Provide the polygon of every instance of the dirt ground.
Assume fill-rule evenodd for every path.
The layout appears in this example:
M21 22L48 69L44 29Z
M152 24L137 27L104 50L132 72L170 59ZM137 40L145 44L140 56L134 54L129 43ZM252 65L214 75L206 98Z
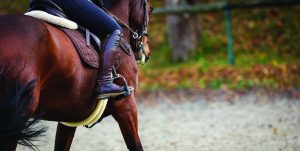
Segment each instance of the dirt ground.
M253 94L241 96L235 96L229 99L226 97L215 97L210 98L199 96L185 96L189 101L173 101L178 99L173 96L157 96L154 102L149 98L139 103L139 131L144 150L149 151L249 151L300 151L300 100L283 97L266 97ZM82 127L78 128L70 151L120 151L127 150L121 134L117 124L112 117L109 117L92 129L87 129ZM53 151L55 130L56 124L53 122L43 122L44 125L49 126L47 136L42 138L44 142L40 143L39 149L42 151ZM18 151L28 150L21 146L18 146Z

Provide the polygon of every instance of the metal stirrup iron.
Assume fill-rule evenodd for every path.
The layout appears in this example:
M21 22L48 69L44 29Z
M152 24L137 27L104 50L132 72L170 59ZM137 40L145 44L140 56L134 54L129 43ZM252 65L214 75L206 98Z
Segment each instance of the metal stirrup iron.
M122 79L124 81L125 85L124 88L125 86L125 93L123 94L125 98L126 97L128 96L132 93L131 92L133 89L130 90L127 82L125 78L125 77L120 74L117 73L116 70L115 66L113 66L112 69L113 80L118 79Z

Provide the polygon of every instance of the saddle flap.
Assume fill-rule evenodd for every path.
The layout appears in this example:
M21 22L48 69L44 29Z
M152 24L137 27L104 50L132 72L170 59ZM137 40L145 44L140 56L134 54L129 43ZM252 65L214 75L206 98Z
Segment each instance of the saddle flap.
M80 57L86 65L91 66L89 67L97 68L98 70L99 66L100 58L98 53L95 50L92 44L88 47L86 44L86 40L82 33L81 33L77 30L72 30L60 27L59 27L71 40L73 43Z

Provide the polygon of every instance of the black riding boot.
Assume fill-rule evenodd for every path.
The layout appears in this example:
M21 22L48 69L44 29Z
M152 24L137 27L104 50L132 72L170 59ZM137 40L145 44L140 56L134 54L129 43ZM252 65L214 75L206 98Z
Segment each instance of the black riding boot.
M115 62L116 58L115 57L117 53L119 45L119 42L122 34L120 30L117 30L107 38L104 45L103 54L102 61L103 59L102 67L99 72L98 77L96 92L97 93L99 94L98 98L101 99L105 99L111 97L115 97L121 95L126 96L130 94L131 93L127 93L127 92L132 90L132 87L119 86L119 85L113 83L113 73L112 75L113 66Z

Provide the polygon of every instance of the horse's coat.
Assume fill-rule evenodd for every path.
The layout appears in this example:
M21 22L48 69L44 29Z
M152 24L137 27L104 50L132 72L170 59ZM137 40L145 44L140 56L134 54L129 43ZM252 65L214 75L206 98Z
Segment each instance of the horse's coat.
M0 69L9 69L9 71L1 75L0 79L12 78L22 86L15 90L26 90L27 93L20 93L32 98L28 105L22 108L22 113L16 115L21 117L26 116L42 115L42 119L53 121L80 121L86 118L94 109L97 103L94 88L96 83L97 69L88 68L82 64L80 59L72 43L69 39L62 31L47 23L24 15L5 15L0 17ZM104 114L106 116L111 115L115 118L119 125L128 149L131 150L143 150L138 134L137 109L134 94L117 102L110 100ZM139 0L118 0L109 10L126 23L128 23L133 29L138 30L142 23L143 19L143 15L141 8L143 1ZM138 76L138 68L133 55L127 55L120 50L120 60L118 65L117 72L123 75L127 80L128 84L137 90ZM69 150L71 145L76 128L66 126L58 124L55 143L55 150ZM0 150L15 150L18 139L6 140L11 134L7 133L11 127L10 126L4 127L0 122ZM3 96L7 94L4 91L0 93L0 104L2 108L9 107L10 101L3 100ZM129 30L124 29L124 39L129 42L131 41ZM20 103L25 99L22 94L15 102ZM150 11L149 5L146 11L148 15ZM18 123L20 127L27 122ZM116 81L118 84L122 85L122 81ZM142 39L147 41L147 36ZM13 126L15 121L11 121ZM0 88L4 86L0 84ZM17 134L21 131L16 131Z

